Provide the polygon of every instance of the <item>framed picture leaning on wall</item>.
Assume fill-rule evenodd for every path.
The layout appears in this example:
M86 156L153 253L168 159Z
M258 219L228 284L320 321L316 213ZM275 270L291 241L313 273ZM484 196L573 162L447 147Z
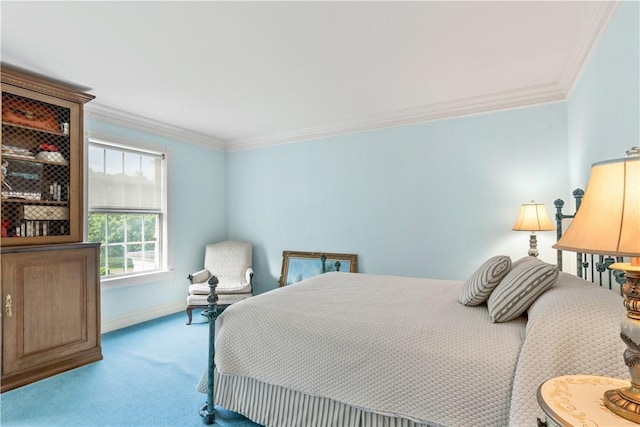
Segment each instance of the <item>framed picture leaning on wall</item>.
M283 286L293 284L314 276L328 272L335 271L348 272L357 273L357 254L346 254L315 252L283 251L283 258L281 274L279 286Z

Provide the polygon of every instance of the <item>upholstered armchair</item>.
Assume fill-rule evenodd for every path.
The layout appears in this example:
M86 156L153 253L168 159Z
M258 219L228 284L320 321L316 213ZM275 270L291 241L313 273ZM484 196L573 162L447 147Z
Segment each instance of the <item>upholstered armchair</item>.
M217 306L227 306L252 296L252 280L253 276L252 263L252 244L245 242L229 241L205 245L204 269L187 276L190 283L186 311L189 325L192 321L192 312L194 308L207 308L208 304L207 298L210 291L208 281L212 276L216 276L219 282L216 288L218 299Z

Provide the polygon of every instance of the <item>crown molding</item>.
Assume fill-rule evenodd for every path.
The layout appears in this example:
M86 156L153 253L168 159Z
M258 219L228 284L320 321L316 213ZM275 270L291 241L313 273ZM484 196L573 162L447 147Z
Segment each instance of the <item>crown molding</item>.
M85 106L85 117L149 133L160 136L211 148L221 151L225 151L226 145L224 141L211 136L206 135L144 117L110 107L95 103L90 103Z
M410 109L399 110L389 113L348 121L278 133L252 138L232 140L227 141L226 150L227 152L253 149L296 142L307 139L313 139L366 131L417 124L425 122L479 114L561 101L565 99L563 92L556 82L525 88L428 105Z
M322 138L416 124L438 120L449 119L555 102L566 100L566 94L558 82L535 86L439 103L346 121L243 139L229 140L225 141L130 113L95 103L87 104L85 111L86 116L93 119L191 143L226 152L242 151L298 142L305 140Z
M620 2L616 1L599 1L582 33L577 38L577 42L571 51L558 78L558 82L562 89L566 100L579 80L595 49L595 47L605 31L609 22L615 13L618 7Z

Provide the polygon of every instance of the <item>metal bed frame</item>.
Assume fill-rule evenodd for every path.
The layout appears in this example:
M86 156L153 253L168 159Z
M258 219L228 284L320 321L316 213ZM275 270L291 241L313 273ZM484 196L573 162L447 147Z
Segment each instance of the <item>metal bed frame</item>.
M218 297L216 293L216 287L219 282L216 276L212 276L208 281L210 292L207 301L209 304L208 309L203 314L208 318L209 328L209 340L207 375L207 400L205 404L199 411L204 423L208 425L213 424L215 420L215 392L214 381L215 359L215 322L218 315L218 310L223 308L217 305Z
M617 282L620 294L622 296L621 285L625 283L624 272L617 270L612 270L608 267L615 262L623 262L623 258L603 255L576 253L576 272L577 276L590 281L603 287L608 286L609 289L613 289L613 284ZM561 239L563 232L562 223L564 219L574 218L580 207L584 193L583 189L577 188L572 193L575 200L575 213L571 215L564 214L563 209L565 202L561 199L554 200L556 211L556 224L557 240ZM563 271L563 250L557 250L557 264L560 270Z

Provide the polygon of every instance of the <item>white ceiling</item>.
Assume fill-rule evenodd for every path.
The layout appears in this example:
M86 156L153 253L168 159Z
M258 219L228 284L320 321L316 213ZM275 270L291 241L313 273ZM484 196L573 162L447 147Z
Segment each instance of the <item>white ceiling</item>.
M88 110L121 117L136 116L186 130L222 149L236 150L311 138L566 99L598 38L615 9L616 2L589 1L343 2L237 2L133 2L34 2L0 2L2 62L80 86L96 97Z

